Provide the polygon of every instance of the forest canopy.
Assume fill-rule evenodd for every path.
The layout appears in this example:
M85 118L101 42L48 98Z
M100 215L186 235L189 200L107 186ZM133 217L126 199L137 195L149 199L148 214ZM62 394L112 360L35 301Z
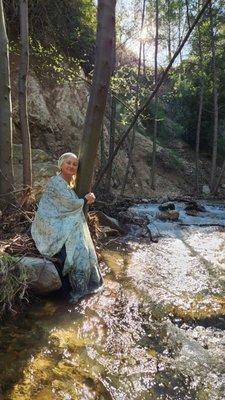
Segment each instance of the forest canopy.
M84 69L88 72L93 69L95 44L96 18L96 8L92 0L33 0L29 4L29 22L30 36L33 41L39 42L47 47L50 43L56 45L61 52L66 55L82 61ZM19 1L4 0L4 2L9 40L17 40L19 35Z

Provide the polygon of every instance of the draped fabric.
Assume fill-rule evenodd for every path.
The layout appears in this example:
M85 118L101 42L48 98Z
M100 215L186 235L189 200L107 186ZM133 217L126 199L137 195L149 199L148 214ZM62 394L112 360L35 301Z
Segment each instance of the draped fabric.
M84 199L79 199L74 191L62 177L59 175L51 178L49 183L40 201L36 215L31 228L31 233L37 248L42 255L51 257L59 253L64 245L66 249L66 258L63 270L63 275L68 274L72 290L71 296L75 300L84 295L93 291L103 284L94 247L83 211Z

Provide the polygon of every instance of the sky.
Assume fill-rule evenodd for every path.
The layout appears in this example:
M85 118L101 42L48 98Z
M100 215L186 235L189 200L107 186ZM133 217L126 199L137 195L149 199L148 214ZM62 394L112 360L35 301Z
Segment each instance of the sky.
M142 7L142 1L132 0L117 0L116 9L116 20L121 22L121 24L124 30L124 34L120 37L122 42L126 42L126 48L134 53L137 57L139 56L140 36L141 21ZM145 61L147 65L154 66L154 43L155 29L154 24L145 28L146 32L145 49ZM158 59L159 66L166 66L168 62L167 49L163 47L159 48ZM183 59L187 56L189 48L187 44L183 52ZM126 33L133 27L136 27L132 30L131 35ZM178 58L175 63L176 64L180 63ZM136 10L138 4L138 13ZM94 0L96 4L97 4L97 0ZM134 7L136 2L136 8ZM177 49L173 49L174 52Z

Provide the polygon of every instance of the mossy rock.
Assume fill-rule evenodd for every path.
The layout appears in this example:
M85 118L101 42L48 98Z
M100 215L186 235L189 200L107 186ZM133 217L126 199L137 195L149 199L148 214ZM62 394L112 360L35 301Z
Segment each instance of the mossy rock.
M44 151L40 149L32 149L32 161L35 162L43 162L52 161L52 157L49 155ZM13 144L13 157L14 163L20 163L22 164L23 157L22 154L22 144Z

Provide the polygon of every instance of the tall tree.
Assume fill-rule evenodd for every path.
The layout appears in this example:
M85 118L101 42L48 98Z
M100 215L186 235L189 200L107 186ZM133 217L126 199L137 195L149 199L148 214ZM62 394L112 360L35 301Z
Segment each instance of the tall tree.
M172 53L171 46L172 38L171 17L171 12L172 14L171 5L171 0L167 0L167 9L168 25L168 36L167 40L168 52L168 58L170 63L172 57Z
M12 190L13 184L12 141L12 114L11 93L10 78L9 55L8 39L6 31L4 12L3 5L3 0L0 0L0 71L0 194L7 194Z
M210 30L211 40L212 62L213 84L213 92L214 124L213 132L212 155L212 163L210 181L210 187L213 192L213 188L215 181L216 170L217 162L218 137L218 82L217 71L216 60L215 27L215 18L213 9L212 5L212 1L210 1L210 6L209 10L210 14Z
M158 122L157 118L158 108L158 93L156 93L154 104L155 106L154 130L153 135L153 142L152 161L151 182L151 187L154 191L155 189L155 174L156 154L156 150L157 132ZM159 35L159 4L158 0L156 0L155 3L155 58L155 63L154 80L155 86L157 81L158 75L158 55Z
M107 96L110 83L110 79L112 71L113 57L113 46L115 34L115 12L116 0L98 0L98 19L96 45L96 55L92 87L85 121L83 137L82 138L79 156L80 166L77 183L77 191L80 196L84 196L91 188L95 161L96 159L98 146L105 109Z
M129 148L128 159L126 170L122 186L121 193L123 196L127 182L130 168L132 164L132 156L135 143L135 127L134 125L131 140ZM141 64L142 52L143 42L140 36L139 52L138 65L137 80L136 84L135 103L135 112L137 112L139 103L139 85L141 68ZM146 4L146 0L143 0L142 8L141 27L140 32L143 32L145 18Z
M197 126L196 135L196 139L195 152L196 156L195 160L196 166L195 173L196 183L196 187L197 195L199 192L199 155L200 141L200 137L202 118L203 105L204 87L203 66L203 57L202 44L201 25L199 25L198 28L198 51L199 55L198 56L199 60L198 65L199 63L200 83L199 96L198 115ZM200 7L201 0L199 0L198 3L198 10Z
M152 100L155 96L168 74L175 60L179 55L194 29L199 22L201 18L204 14L211 0L205 0L203 7L197 15L193 22L191 26L180 45L174 54L171 60L157 81L157 82L150 95L134 116L130 124L123 134L116 146L112 155L110 159L98 176L97 182L95 184L95 190L100 182L103 176L112 162L127 137L137 121L139 117L146 109Z
M21 56L19 74L19 80L18 84L19 88L19 111L22 139L23 166L23 182L24 188L32 185L32 167L31 146L31 142L30 135L28 118L27 101L27 82L29 66L29 39L28 16L28 0L20 0L20 23L21 45Z

